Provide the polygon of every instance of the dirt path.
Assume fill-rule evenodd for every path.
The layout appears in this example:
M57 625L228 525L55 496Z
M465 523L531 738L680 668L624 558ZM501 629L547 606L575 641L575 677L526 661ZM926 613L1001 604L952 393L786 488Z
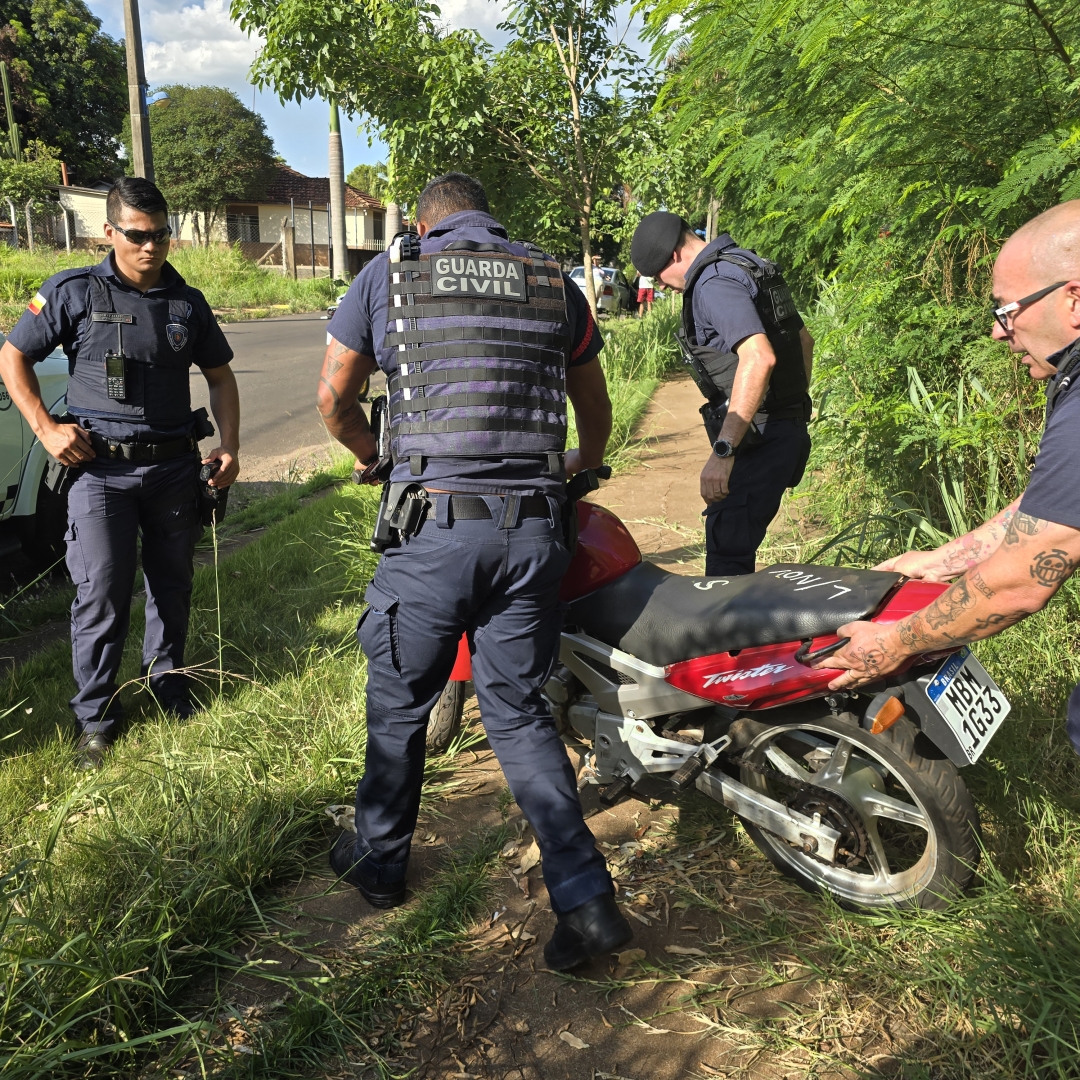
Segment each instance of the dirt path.
M522 863L534 840L515 806L509 812L510 839L499 860L490 915L478 922L462 950L466 971L422 1015L399 1018L396 1033L377 1032L375 1044L398 1073L426 1080L699 1080L715 1077L827 1080L895 1072L892 1048L903 1041L876 1014L869 1025L852 1021L844 989L818 982L814 975L812 950L803 945L829 916L823 905L784 880L751 844L731 814L694 792L679 806L628 799L610 810L599 806L596 787L586 786L581 795L587 818L616 880L618 898L636 937L617 957L600 958L566 978L546 971L541 951L555 924L539 866ZM604 485L593 498L621 515L648 559L677 573L701 574L703 553L698 476L706 448L698 414L699 392L687 378L662 385L642 422L640 466ZM457 790L422 814L409 878L413 897L421 895L444 855L478 829L499 826L506 795L504 777L484 742L453 771ZM329 962L363 956L368 935L384 920L349 887L330 888L329 874L315 865L315 877L293 895L305 946ZM383 1074L360 1048L329 1076L369 1080ZM782 542L791 521L782 514L774 541ZM576 769L581 755L567 749ZM467 716L478 719L473 698Z
M604 484L591 499L609 508L621 518L632 533L646 559L680 574L702 574L704 541L701 512L704 505L699 492L699 475L709 448L698 411L702 400L700 392L689 377L666 381L656 392L639 428L640 465Z

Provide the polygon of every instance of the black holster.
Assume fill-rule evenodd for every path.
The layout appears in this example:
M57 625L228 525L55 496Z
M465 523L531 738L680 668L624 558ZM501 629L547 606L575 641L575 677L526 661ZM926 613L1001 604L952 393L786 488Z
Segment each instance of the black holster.
M49 453L44 479L46 488L55 495L66 496L78 475L80 466L66 466ZM52 416L56 421L60 423L79 425L79 419L72 414L66 413L60 416Z
M390 546L415 534L422 523L431 504L426 490L421 484L411 482L384 483L370 543L371 550L380 553Z
M196 440L200 440L212 437L215 433L215 429L209 418L209 414L204 406L192 412L192 417L193 425L192 434Z

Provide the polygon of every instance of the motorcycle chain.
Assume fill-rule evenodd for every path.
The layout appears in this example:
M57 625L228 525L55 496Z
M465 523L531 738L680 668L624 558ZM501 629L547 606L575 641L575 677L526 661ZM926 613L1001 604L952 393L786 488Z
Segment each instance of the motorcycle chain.
M720 758L737 768L744 769L765 777L771 782L775 782L793 789L791 795L783 801L788 808L803 794L813 795L824 802L835 804L839 798L846 804L846 800L829 790L789 776L775 769L771 769L752 761L745 757L735 757L729 754L719 754ZM863 853L843 848L837 848L838 854L844 857L844 868L850 868L858 864L864 857ZM865 851L868 840L864 826L855 813L854 820L861 848ZM833 865L826 860L818 859L828 865Z

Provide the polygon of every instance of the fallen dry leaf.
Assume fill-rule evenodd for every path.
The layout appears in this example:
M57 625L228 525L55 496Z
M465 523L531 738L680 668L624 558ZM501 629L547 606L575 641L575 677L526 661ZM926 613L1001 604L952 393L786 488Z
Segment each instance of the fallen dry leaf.
M580 1050L587 1049L590 1045L568 1031L564 1031L559 1034L559 1039L568 1045L575 1049Z
M666 952L670 954L692 956L705 957L708 955L705 951L692 947L676 945L665 945L664 948Z
M645 959L646 955L645 951L639 948L635 948L621 952L615 954L616 962L621 965L629 965Z
M529 847L522 856L519 867L519 873L524 874L541 862L541 854L537 843L534 839Z

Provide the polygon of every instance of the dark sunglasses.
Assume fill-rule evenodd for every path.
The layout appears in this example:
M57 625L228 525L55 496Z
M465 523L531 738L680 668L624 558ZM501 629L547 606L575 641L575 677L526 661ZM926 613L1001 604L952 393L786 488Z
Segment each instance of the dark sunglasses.
M1009 332L1011 328L1010 323L1011 316L1015 315L1022 307L1029 305L1045 297L1057 289L1066 285L1069 281L1060 281L1018 300L994 309L993 314L995 319L1005 332Z
M109 221L108 223L118 232L122 234L128 241L138 246L142 246L149 242L158 245L164 244L172 235L172 228L167 225L162 228L152 232L134 229L124 229Z

